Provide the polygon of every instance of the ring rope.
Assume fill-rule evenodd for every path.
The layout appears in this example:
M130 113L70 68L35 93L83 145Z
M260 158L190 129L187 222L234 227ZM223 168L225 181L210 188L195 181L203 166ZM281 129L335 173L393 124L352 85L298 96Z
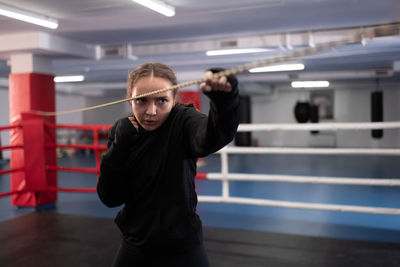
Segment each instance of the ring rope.
M211 180L243 181L266 182L276 182L299 183L326 184L346 185L369 186L387 186L394 187L400 186L400 178L368 178L338 177L316 176L292 175L266 174L235 173L231 172L225 176L221 173L206 173L206 179Z
M395 129L400 128L400 121L394 121L390 122L373 122L363 123L359 122L355 123L335 123L303 124L287 124L283 123L271 124L256 123L250 124L240 124L238 128L238 132L242 132L269 131L303 131L324 130L328 131L347 130L362 130L385 129Z
M365 29L360 33L352 35L345 39L328 42L305 48L295 50L284 55L272 57L255 61L230 69L215 73L209 78L203 78L185 82L166 88L161 89L138 95L133 97L88 107L58 112L50 112L35 110L31 111L31 113L44 116L54 116L86 111L87 111L112 105L145 97L165 92L171 90L175 90L204 82L209 79L213 79L231 75L246 71L258 67L284 62L296 58L310 55L329 50L329 49L349 44L359 43L366 39L371 39L375 37L389 36L398 34L400 24L398 22L389 24L379 25L373 28Z
M240 197L232 197L210 196L198 196L199 202L227 203L235 204L248 205L266 206L286 208L305 209L314 210L333 211L346 212L367 213L372 214L395 215L400 215L400 209L393 208L379 207L362 206L344 205L330 204L314 203L300 202L282 201L277 200L263 199Z
M381 148L377 149L359 148L321 148L285 147L235 147L225 147L215 153L246 154L283 154L314 155L371 155L394 156L400 156L400 149Z

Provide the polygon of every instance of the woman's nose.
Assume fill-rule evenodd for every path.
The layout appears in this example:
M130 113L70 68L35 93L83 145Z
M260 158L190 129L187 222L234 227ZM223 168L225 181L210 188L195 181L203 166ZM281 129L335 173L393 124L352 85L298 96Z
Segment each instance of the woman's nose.
M146 114L151 115L156 115L156 108L157 108L155 103L149 103L149 105L148 105L146 110Z

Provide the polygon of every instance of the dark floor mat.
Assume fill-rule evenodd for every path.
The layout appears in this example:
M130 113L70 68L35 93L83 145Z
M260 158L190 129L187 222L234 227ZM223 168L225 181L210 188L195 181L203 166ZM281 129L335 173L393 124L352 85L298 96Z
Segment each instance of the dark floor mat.
M61 214L54 212L43 211L33 213L0 223L0 267L50 267L110 266L120 242L120 235L115 225L111 219ZM400 266L400 244L356 241L337 239L312 237L229 229L213 228L205 228L204 233L206 246L212 267L220 267L227 266L231 267L242 266L248 267L263 266Z

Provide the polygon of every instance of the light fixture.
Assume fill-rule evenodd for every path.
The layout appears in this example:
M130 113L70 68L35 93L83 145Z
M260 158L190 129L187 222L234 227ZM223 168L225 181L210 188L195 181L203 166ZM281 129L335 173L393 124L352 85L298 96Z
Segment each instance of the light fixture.
M330 85L328 81L293 81L291 84L292 87L295 88L316 88L329 87L329 85Z
M209 56L229 55L235 54L254 53L266 52L273 51L272 49L258 48L245 48L241 49L232 49L216 50L212 50L206 51L206 55Z
M0 15L6 16L12 18L26 22L49 28L51 29L55 29L59 26L57 20L40 15L25 11L24 11L11 7L0 4Z
M266 72L288 71L303 70L305 66L303 65L305 64L296 63L292 63L294 64L286 64L274 65L262 67L254 68L249 70L249 72L253 73Z
M139 4L155 11L166 16L171 17L175 15L175 8L172 6L168 5L163 2L156 0L131 0Z
M54 77L54 82L58 83L67 82L80 82L84 81L85 77L82 75L77 75L73 76L58 76Z

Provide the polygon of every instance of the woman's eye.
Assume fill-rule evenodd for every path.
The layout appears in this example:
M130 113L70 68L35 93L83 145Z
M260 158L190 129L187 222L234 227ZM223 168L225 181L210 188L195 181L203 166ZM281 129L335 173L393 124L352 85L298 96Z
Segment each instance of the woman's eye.
M165 98L160 98L159 101L161 103L166 103L167 101L167 99Z
M136 99L135 102L136 104L140 104L145 103L145 99L143 98L138 98L140 99Z

